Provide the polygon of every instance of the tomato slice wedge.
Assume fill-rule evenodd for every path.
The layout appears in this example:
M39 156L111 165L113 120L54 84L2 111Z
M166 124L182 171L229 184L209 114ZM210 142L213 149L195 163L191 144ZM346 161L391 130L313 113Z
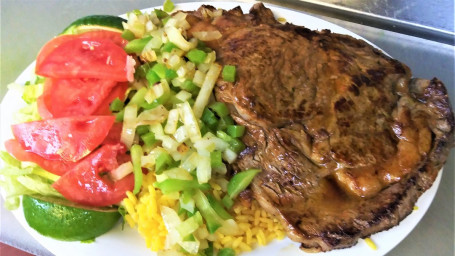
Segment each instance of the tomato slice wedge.
M112 113L109 108L111 102L118 98L123 101L126 97L125 93L129 87L129 84L125 82L121 83L119 83L113 88L112 89L107 97L100 103L99 107L95 110L93 114L96 115L111 115Z
M112 31L98 30L100 31L91 31L76 35L61 35L54 38L45 44L41 49L38 55L36 62L36 66L41 66L43 61L45 60L50 53L63 43L71 40L75 38L91 38L108 39L117 45L123 48L128 44L128 41L122 38L120 33Z
M24 150L34 153L48 160L61 160L75 162L87 155L103 142L115 120L114 116L82 116L77 117L66 117L29 122L12 125L12 130L15 137L19 142Z
M55 182L52 186L68 200L84 205L93 206L106 206L119 203L122 199L126 197L126 191L131 191L134 187L134 178L132 173L122 179L115 182L109 179L107 173L117 168L119 165L117 158L125 154L127 148L122 144L110 144L104 145L82 160L72 169Z
M117 84L117 82L109 80L93 79L61 79L47 78L45 81L43 94L38 98L41 98L37 101L39 113L41 117L46 119L53 118L73 116L83 116L93 114L102 104L106 104L104 101L108 96Z
M72 162L63 161L55 160L48 160L34 153L24 150L21 145L18 141L14 139L10 139L5 142L5 147L8 152L14 156L17 160L22 161L26 161L35 163L45 170L57 175L61 176L69 170L73 168L76 163Z
M71 39L61 39L57 37L58 45L45 46L44 52L38 56L35 71L36 74L47 77L68 79L69 78L93 78L120 81L133 81L134 62L123 49L112 41L108 39L93 37L80 37L76 36Z

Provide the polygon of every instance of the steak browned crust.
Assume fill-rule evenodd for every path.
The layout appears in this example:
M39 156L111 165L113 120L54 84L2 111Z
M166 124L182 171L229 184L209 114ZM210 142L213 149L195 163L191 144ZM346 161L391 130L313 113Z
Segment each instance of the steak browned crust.
M205 42L216 50L219 62L237 66L237 78L235 84L218 80L216 87L216 99L227 103L236 122L247 127L247 132L243 139L247 147L234 165L234 169L262 168L262 172L255 178L252 187L255 196L266 210L281 218L291 239L301 243L301 249L315 252L349 247L355 244L358 239L395 226L410 213L418 197L431 186L445 162L453 142L454 118L446 90L442 82L435 78L431 80L412 78L408 67L364 42L346 35L334 34L327 30L318 32L290 24L279 24L274 18L272 12L261 4L257 4L245 15L238 7L218 17L209 16L214 7L204 6L187 17L192 26L190 33L196 31L219 30L223 36L220 40Z

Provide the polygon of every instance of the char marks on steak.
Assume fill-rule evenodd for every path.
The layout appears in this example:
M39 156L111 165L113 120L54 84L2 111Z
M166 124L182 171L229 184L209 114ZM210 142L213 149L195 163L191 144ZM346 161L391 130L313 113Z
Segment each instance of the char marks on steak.
M412 78L409 67L387 56L364 41L325 30L318 32L299 26L278 23L270 10L259 3L253 6L249 14L243 14L240 8L230 10L217 17L209 16L214 7L204 6L188 15L187 19L192 26L189 32L219 30L223 36L220 40L205 42L216 50L218 62L237 66L237 78L235 84L218 80L215 90L217 100L227 103L236 122L247 127L247 132L243 139L247 147L232 168L239 170L260 167L263 171L253 180L252 189L255 197L266 210L281 218L291 239L300 243L303 250L316 252L349 247L355 244L358 239L395 226L411 212L418 197L431 186L443 164L453 143L454 119L446 90L441 81Z

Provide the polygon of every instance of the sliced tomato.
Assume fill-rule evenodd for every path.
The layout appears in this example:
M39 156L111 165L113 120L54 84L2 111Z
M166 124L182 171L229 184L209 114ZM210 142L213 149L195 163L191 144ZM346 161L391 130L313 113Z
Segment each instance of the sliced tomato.
M35 153L48 160L61 160L75 162L87 155L103 142L115 120L115 116L84 116L80 117L66 117L36 121L12 125L12 130L15 137L19 142L24 150Z
M81 37L74 37L70 40L63 40L59 39L59 44L53 50L45 51L46 56L38 56L38 59L35 71L36 74L47 77L68 79L69 78L93 78L120 81L133 81L134 66L134 62L121 47L108 39Z
M108 173L119 166L118 157L124 155L126 151L126 147L122 144L109 144L104 145L82 160L72 169L55 182L52 186L68 200L84 205L95 206L106 206L119 203L126 195L126 191L131 191L134 187L134 178L132 173L122 179L115 182L109 179Z
M108 135L107 135L102 143L103 144L115 144L120 142L122 129L123 124L121 123L114 123L109 131Z
M53 118L73 116L83 116L93 114L104 102L112 90L117 84L117 82L109 80L91 79L62 79L46 78L43 94L38 98L40 98L37 102L38 106L38 110L42 118Z
M114 43L122 48L124 48L128 42L128 41L122 38L120 33L112 31L105 31L102 30L98 31L91 31L76 35L61 35L54 38L45 44L41 49L38 55L36 62L36 66L41 66L43 61L45 60L50 53L63 43L71 40L75 38L90 38L109 39Z
M128 44L128 41L122 37L120 32L111 31L103 30L97 30L95 31L90 31L80 34L76 35L77 37L82 38L95 38L108 39L110 40L117 45L123 48Z
M36 62L36 66L41 66L43 62L50 53L63 43L74 39L74 35L62 35L54 38L44 45L41 49L37 57Z
M32 162L37 164L45 170L57 175L61 176L73 168L76 163L72 162L63 161L55 160L48 160L34 153L24 150L21 145L18 141L14 139L10 139L5 142L5 147L8 152L14 156L17 160L21 161L25 161Z
M99 106L97 110L95 110L93 114L96 115L108 115L112 114L112 113L109 108L111 102L118 98L123 101L126 97L126 95L125 94L129 86L128 83L124 82L125 83L121 83L117 84L114 88L113 87L109 94L103 101Z

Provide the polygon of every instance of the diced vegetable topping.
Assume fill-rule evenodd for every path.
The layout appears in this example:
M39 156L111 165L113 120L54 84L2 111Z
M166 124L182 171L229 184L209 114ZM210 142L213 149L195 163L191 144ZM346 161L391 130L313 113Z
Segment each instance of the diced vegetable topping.
M35 181L25 182L31 186L43 188L41 193L55 193L77 203L94 206L103 206L120 203L127 194L130 199L152 192L155 202L153 211L166 231L160 249L203 255L236 255L231 248L219 249L207 238L222 234L234 234L240 229L235 220L232 208L239 193L247 188L259 170L247 170L238 173L228 182L228 167L246 147L241 139L245 132L245 127L235 123L226 104L215 100L213 89L220 76L226 81L235 82L236 66L227 65L223 67L216 62L216 53L199 40L215 40L221 37L220 31L208 31L189 38L185 32L190 26L183 11L168 15L174 8L173 2L165 0L164 11L156 9L147 14L137 10L127 14L128 20L122 24L124 30L114 34L105 32L61 36L52 40L42 49L38 58L36 72L47 77L43 85L29 85L23 98L29 103L38 102L39 112L44 120L12 126L16 139L8 142L6 147L17 159L2 155L10 165L10 170L21 170L26 175L37 175L56 182L52 185ZM17 160L34 162L43 168L22 169ZM131 217L131 206L125 204L122 209L127 211L125 218ZM69 116L64 119L59 116Z
M236 67L231 65L226 65L223 67L222 76L223 80L227 81L228 82L235 82L236 72Z

